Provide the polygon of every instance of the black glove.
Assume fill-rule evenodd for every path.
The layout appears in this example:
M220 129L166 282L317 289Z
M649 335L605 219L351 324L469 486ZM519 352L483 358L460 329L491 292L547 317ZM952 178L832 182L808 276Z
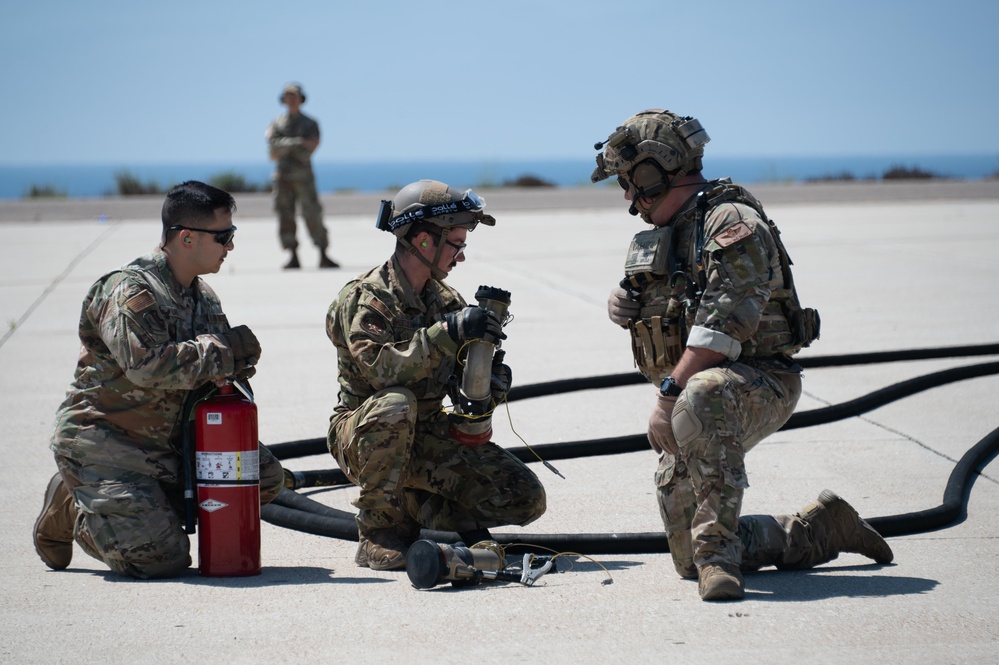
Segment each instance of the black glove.
M467 306L462 310L447 313L444 317L449 335L457 344L467 341L480 339L490 343L495 344L506 337L502 330L502 325L497 315L493 312L477 306Z
M240 325L221 335L225 340L233 354L235 366L234 373L238 378L248 379L255 371L252 366L258 362L261 351L259 342L248 326ZM249 374L245 373L250 370Z
M499 350L494 355L492 366L492 373L490 386L492 399L495 405L499 405L505 401L508 393L512 385L512 371L510 367L502 362L505 356L505 351Z

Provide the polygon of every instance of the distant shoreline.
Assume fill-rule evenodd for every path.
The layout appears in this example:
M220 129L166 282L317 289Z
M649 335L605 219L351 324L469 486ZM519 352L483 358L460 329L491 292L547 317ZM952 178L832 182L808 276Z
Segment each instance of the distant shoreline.
M595 161L592 155L572 158L480 159L351 162L315 160L313 164L318 191L332 193L382 194L424 177L436 179L462 189L470 187L476 190L512 186L525 177L535 178L558 187L580 188L588 186ZM165 191L173 184L189 179L243 183L237 191L263 191L270 183L274 164L264 159L247 163L230 162L125 164L119 163L26 165L0 164L0 200L18 200L34 190L74 197L103 197L145 191ZM994 154L827 155L799 156L724 156L713 154L703 171L708 178L728 177L746 185L806 183L852 180L858 182L889 180L885 174L898 169L923 172L944 179L972 180L993 177L999 170L999 158Z
M753 184L747 186L765 206L803 204L895 203L909 201L941 200L999 200L999 179L982 180L941 180L888 182L872 181L772 184ZM159 219L163 194L128 197L0 200L0 222L44 222L85 220ZM621 191L615 186L595 186L539 188L489 188L477 190L486 200L489 211L532 210L554 210L626 208ZM330 193L321 196L326 217L349 215L369 215L374 218L381 199L389 197L388 193ZM235 194L238 218L270 218L274 216L271 196L265 193Z

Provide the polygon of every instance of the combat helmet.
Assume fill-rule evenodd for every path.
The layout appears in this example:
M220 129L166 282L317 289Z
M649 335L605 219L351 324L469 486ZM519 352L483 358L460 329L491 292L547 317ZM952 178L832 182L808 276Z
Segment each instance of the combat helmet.
M294 82L289 82L282 88L282 92L279 96L279 102L283 102L284 95L289 93L296 94L300 99L302 104L304 104L306 100L306 96L300 83Z
M679 116L667 110L653 109L640 112L630 117L609 136L607 140L594 145L595 149L603 151L596 157L597 166L590 178L595 183L616 175L623 188L632 190L636 197L655 198L668 192L671 180L702 169L703 146L711 140L699 121L689 116Z
M439 280L447 275L436 266L451 229L461 227L473 231L479 223L489 226L495 226L495 218L483 212L485 201L470 189L460 192L454 190L444 183L433 180L421 180L403 187L390 202L383 199L376 224L377 228L394 234L400 244L430 267L434 277ZM426 223L435 226L439 237L436 254L432 263L426 260L409 242L413 229L425 228Z

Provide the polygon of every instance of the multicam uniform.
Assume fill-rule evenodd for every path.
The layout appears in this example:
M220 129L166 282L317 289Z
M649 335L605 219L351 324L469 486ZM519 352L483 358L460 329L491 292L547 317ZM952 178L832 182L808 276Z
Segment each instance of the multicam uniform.
M748 571L770 564L784 568L811 567L838 554L829 548L827 535L819 528L808 529L800 516L740 516L743 493L748 484L744 460L745 453L788 421L801 394L800 369L790 357L817 336L817 314L799 308L776 227L769 223L752 195L724 179L705 184L705 206L699 210L694 198L664 227L635 236L626 271L639 292L640 317L630 323L636 362L644 375L657 385L671 373L687 345L709 349L727 356L726 362L691 376L676 406L672 419L680 454L662 453L655 477L659 504L677 571L686 577L697 577L695 565L733 563ZM702 242L703 275L697 266L698 243Z
M273 178L275 185L274 206L279 218L279 236L283 249L293 250L298 247L296 232L295 211L296 201L300 202L303 216L313 242L319 249L324 250L328 247L328 235L322 220L322 208L318 198L311 161L311 152L303 144L303 140L320 139L319 125L313 118L301 113L293 115L285 113L271 123L265 133L271 156L276 162Z
M538 478L521 462L492 442L474 447L459 445L449 438L447 416L441 411L450 376L455 373L457 348L441 322L444 315L466 306L458 292L442 282L429 280L422 297L414 293L395 258L346 284L328 310L326 330L338 353L340 400L331 419L328 441L330 451L349 479L360 486L358 522L360 529L393 529L412 540L421 526L441 530L467 531L507 524L528 524L544 513L546 505L545 492Z
M156 251L102 277L91 288L83 302L79 331L82 347L74 382L56 415L56 428L50 445L66 485L71 489L78 508L75 539L88 554L106 563L113 571L141 578L174 575L190 565L189 540L179 516L182 509L181 419L183 404L190 391L233 373L235 359L219 335L230 328L214 290L198 278L188 290L175 279L163 253ZM261 501L267 503L280 491L283 479L282 467L266 448L260 447Z

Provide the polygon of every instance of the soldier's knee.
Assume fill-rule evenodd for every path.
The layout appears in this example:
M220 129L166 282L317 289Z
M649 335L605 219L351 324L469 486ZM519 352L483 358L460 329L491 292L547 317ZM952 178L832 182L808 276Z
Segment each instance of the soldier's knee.
M145 557L129 563L124 571L127 575L140 579L155 579L176 577L182 574L190 567L192 562L189 552L185 549L184 551L166 552L160 552L156 560L150 561Z
M404 422L414 427L418 416L418 404L414 393L409 389L402 387L394 387L384 389L376 393L369 398L370 410L371 415L380 422L386 424Z
M98 526L92 519L89 528L95 553L113 572L139 579L174 577L183 573L192 564L189 539L177 519L172 520L166 534L162 528L155 529L156 533L135 528L134 525L126 525L111 517Z
M672 415L671 421L674 435L678 446L686 449L705 429L698 415L696 407L687 399L686 395L681 395L677 402Z
M689 447L700 438L711 437L714 423L727 407L726 391L728 379L724 373L709 369L696 374L689 380L674 409L672 420L673 431L680 448Z
M527 518L520 525L526 525L538 519L546 512L547 506L547 497L546 492L543 486L539 481L533 491L528 494L528 500L529 512Z

